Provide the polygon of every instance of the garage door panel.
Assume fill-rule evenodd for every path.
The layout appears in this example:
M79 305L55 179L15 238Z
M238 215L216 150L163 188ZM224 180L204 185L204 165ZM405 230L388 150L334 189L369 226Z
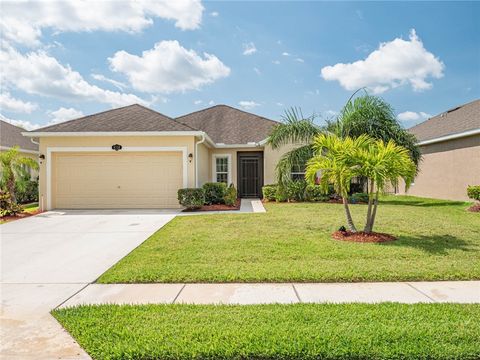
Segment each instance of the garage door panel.
M178 207L177 190L183 186L182 152L144 152L138 153L54 153L53 178L52 186L53 198L53 203L56 208L153 208Z

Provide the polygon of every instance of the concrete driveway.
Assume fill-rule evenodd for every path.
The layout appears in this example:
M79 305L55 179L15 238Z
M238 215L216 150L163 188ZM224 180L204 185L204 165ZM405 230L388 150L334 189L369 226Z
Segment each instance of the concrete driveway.
M89 357L63 329L48 312L53 309L94 281L105 271L149 237L153 233L174 218L178 211L174 210L103 210L93 211L80 210L76 211L52 211L32 217L1 225L0 230L1 270L0 353L0 359L89 359Z

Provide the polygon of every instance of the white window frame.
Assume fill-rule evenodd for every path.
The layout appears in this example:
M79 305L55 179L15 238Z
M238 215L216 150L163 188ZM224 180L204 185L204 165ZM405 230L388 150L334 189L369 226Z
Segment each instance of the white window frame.
M228 163L227 186L231 184L232 182L232 155L230 154L213 154L212 157L212 182L217 182L216 160L218 158L227 158Z
M110 147L47 147L46 152L47 152L46 161L47 203L46 209L51 211L52 201L52 153L85 152L116 152ZM136 147L124 146L120 151L120 153L125 152L181 152L183 161L182 162L183 188L188 187L188 166L187 147Z

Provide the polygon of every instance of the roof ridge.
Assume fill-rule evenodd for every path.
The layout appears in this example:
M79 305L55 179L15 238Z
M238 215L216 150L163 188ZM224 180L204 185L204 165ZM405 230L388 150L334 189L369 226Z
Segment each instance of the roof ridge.
M226 105L220 104L215 104L217 105L210 106L206 108L197 110L180 116L175 118L178 122L178 119L198 113L206 111L223 105L223 106L227 106Z
M133 104L139 106L156 114L162 115L170 120L180 124L193 130L198 131L200 131L199 130L188 125L180 122L176 120L176 119L159 112L159 111L152 109L140 104Z
M203 109L197 110L175 118L177 120L191 115L209 110L210 110L216 107L225 107L250 115L255 116L274 123L277 124L280 122L249 112L226 104L217 104Z

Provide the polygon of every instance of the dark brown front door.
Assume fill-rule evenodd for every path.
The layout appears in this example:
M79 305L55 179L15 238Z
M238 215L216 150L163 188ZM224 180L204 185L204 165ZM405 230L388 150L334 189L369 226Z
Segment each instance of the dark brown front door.
M263 152L237 152L237 159L238 170L237 175L239 197L244 198L252 197L255 198L259 198L263 195L261 189L263 185Z

